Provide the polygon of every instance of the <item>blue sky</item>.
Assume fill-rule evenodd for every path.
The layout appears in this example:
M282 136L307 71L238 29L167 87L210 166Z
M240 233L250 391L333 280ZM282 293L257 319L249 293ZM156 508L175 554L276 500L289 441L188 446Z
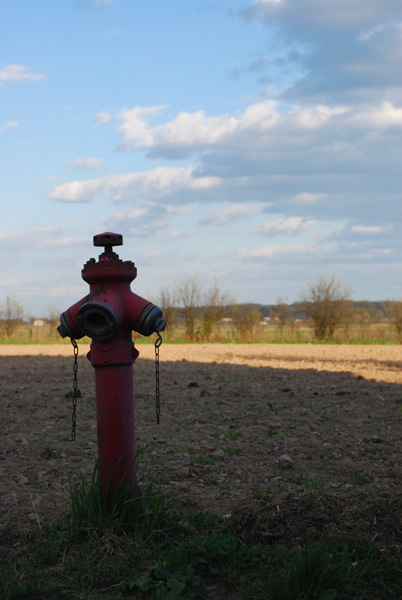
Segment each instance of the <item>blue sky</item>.
M206 285L216 281L239 302L274 303L279 296L295 302L303 284L321 275L334 276L352 289L354 300L402 298L401 256L402 6L398 0L114 0L3 0L0 27L0 102L1 294L11 289L34 316L46 315L48 304L63 310L88 291L79 272L88 258L96 255L91 236L107 230L124 234L120 257L134 261L139 272L133 290L154 300L162 289L194 274Z

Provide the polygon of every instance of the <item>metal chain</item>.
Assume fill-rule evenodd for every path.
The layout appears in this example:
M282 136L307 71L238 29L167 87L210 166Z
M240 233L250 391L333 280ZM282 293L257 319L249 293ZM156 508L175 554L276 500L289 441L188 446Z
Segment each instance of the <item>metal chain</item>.
M158 337L155 342L155 371L156 393L156 417L157 423L159 426L160 418L160 392L159 369L159 349L162 343L162 337L159 331L158 333Z
M76 436L76 415L77 397L78 397L77 393L78 379L77 381L78 363L78 346L76 340L70 337L71 343L74 349L74 365L73 370L74 374L73 379L73 402L72 423L71 436L71 440L74 441Z

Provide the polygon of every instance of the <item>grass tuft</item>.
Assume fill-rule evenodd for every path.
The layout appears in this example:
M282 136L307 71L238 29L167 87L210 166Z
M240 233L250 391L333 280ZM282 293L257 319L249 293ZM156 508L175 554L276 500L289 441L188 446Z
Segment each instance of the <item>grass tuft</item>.
M137 539L146 540L156 532L169 526L169 522L174 518L172 507L168 504L166 495L156 489L152 481L145 481L141 478L133 493L132 489L122 486L115 491L112 502L107 492L102 494L99 483L99 472L97 464L88 482L84 476L79 483L74 485L69 476L68 481L71 506L71 514L67 519L69 531L73 541L83 537L92 540L97 540L106 534L116 536L123 534L133 536Z

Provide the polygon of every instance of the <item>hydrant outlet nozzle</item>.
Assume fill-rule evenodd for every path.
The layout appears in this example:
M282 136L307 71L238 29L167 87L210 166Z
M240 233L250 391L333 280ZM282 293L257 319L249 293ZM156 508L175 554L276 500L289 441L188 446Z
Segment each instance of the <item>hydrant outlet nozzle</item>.
M81 306L77 314L77 319L80 329L88 336L96 340L106 340L112 337L118 328L119 322L116 313L110 305L96 302L87 302Z

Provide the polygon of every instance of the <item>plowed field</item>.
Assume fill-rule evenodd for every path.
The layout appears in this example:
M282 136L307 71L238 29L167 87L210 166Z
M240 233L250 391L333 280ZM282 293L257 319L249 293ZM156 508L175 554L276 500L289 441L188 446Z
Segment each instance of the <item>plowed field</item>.
M136 430L140 466L185 506L213 511L237 519L239 534L257 539L297 539L339 528L339 535L354 534L357 513L364 498L388 500L387 507L368 517L367 526L384 551L392 547L399 552L402 545L401 512L393 511L389 499L402 497L402 346L291 345L166 345L161 346L161 424L155 424L155 373L153 345L139 345L140 355L134 366ZM1 520L4 548L9 547L13 530L22 535L43 518L68 510L68 473L73 478L91 474L97 458L94 372L85 355L89 347L80 346L78 378L77 441L70 442L71 400L73 365L71 346L0 346L1 447L0 451Z

